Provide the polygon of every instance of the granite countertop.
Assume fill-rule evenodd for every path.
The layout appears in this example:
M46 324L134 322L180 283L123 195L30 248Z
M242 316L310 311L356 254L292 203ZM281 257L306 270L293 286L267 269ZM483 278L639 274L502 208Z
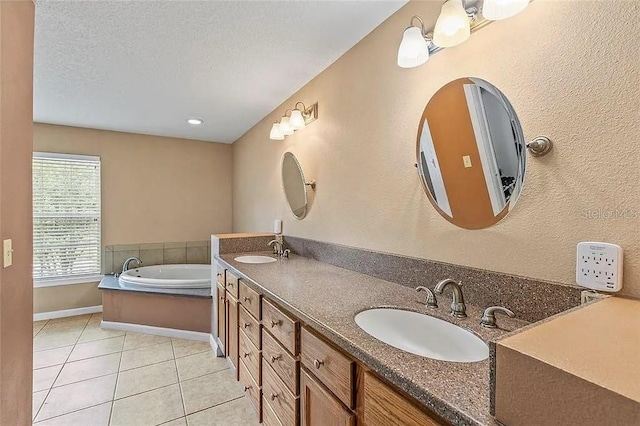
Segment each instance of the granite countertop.
M132 284L121 284L118 277L111 275L105 275L97 287L101 290L109 290L126 291L151 294L164 294L187 297L212 298L211 292L211 288L197 288L199 289L187 288L181 289L169 288L149 287Z
M292 254L290 258L267 264L245 264L234 261L236 256L263 254L254 252L220 255L219 260L225 267L247 279L249 285L280 304L312 328L344 349L377 373L409 394L446 420L457 425L497 425L489 410L489 360L475 363L457 363L440 361L411 354L390 346L372 337L357 326L354 319L355 315L364 310L377 307L393 307L421 312L454 323L479 335L487 342L527 325L526 321L499 316L499 329L485 329L478 324L484 307L466 305L468 318L460 319L449 316L450 290L438 297L440 308L430 310L424 306L425 293L418 294L411 288Z

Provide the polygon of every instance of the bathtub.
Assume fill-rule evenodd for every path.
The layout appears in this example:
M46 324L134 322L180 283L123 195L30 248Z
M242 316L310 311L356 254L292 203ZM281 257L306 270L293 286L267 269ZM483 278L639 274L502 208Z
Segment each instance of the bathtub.
M211 265L201 264L174 264L172 265L159 265L142 267L131 269L119 276L120 284L132 284L145 287L168 288L211 288Z

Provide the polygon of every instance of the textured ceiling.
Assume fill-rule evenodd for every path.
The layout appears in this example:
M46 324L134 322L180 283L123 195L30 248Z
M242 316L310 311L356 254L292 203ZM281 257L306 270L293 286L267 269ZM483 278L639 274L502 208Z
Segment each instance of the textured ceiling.
M37 1L34 85L34 120L39 122L231 143L355 44L406 2L402 1L145 1L126 2L104 1L41 1ZM199 127L189 126L185 120L192 116L204 118L205 124Z

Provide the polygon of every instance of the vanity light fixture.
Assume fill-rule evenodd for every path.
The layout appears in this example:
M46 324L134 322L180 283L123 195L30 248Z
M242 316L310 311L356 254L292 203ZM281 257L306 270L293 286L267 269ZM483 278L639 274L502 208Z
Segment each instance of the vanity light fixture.
M273 140L284 140L285 138L284 134L280 128L280 124L277 122L275 122L272 127L270 133L270 139Z
M464 8L462 0L448 0L443 5L435 26L433 36L433 43L440 47L452 47L461 44L469 38L470 34L470 17L468 13ZM478 12L475 8L471 15L472 20Z
M418 16L411 17L411 25L405 29L398 51L397 63L399 67L406 68L411 68L424 64L429 58L429 44L432 38L426 33L423 20ZM414 25L414 20L419 22L419 27Z
M186 120L188 124L195 126L199 126L203 124L204 122L204 120L203 119L192 117L194 118L189 118Z
M427 32L420 16L412 16L410 26L405 29L398 51L397 63L400 68L412 68L424 64L430 56L444 48L456 46L467 40L470 36L471 32L479 29L494 20L500 20L513 16L525 9L531 0L447 0L443 4L434 28L432 32ZM413 24L417 20L420 25Z
M502 20L513 16L524 10L528 5L530 0L484 0L482 8L482 14L486 20Z
M316 103L307 108L304 103L298 101L295 105L293 110L287 110L282 118L274 123L271 129L270 136L270 140L283 140L287 136L291 135L296 131L304 129L308 124L316 120L318 116L318 104Z

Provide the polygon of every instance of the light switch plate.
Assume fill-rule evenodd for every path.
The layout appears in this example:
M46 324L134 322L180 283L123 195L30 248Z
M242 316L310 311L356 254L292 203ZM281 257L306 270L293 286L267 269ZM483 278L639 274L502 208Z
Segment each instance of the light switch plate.
M465 169L466 168L471 168L472 166L472 165L471 161L470 156L466 155L467 156L463 156L463 161Z
M623 269L623 251L621 247L615 244L599 242L582 242L577 244L576 271L576 281L578 285L598 291L613 292L617 292L622 289Z
M12 246L12 240L8 239L3 241L3 267L6 268L12 265L12 255L13 251Z

